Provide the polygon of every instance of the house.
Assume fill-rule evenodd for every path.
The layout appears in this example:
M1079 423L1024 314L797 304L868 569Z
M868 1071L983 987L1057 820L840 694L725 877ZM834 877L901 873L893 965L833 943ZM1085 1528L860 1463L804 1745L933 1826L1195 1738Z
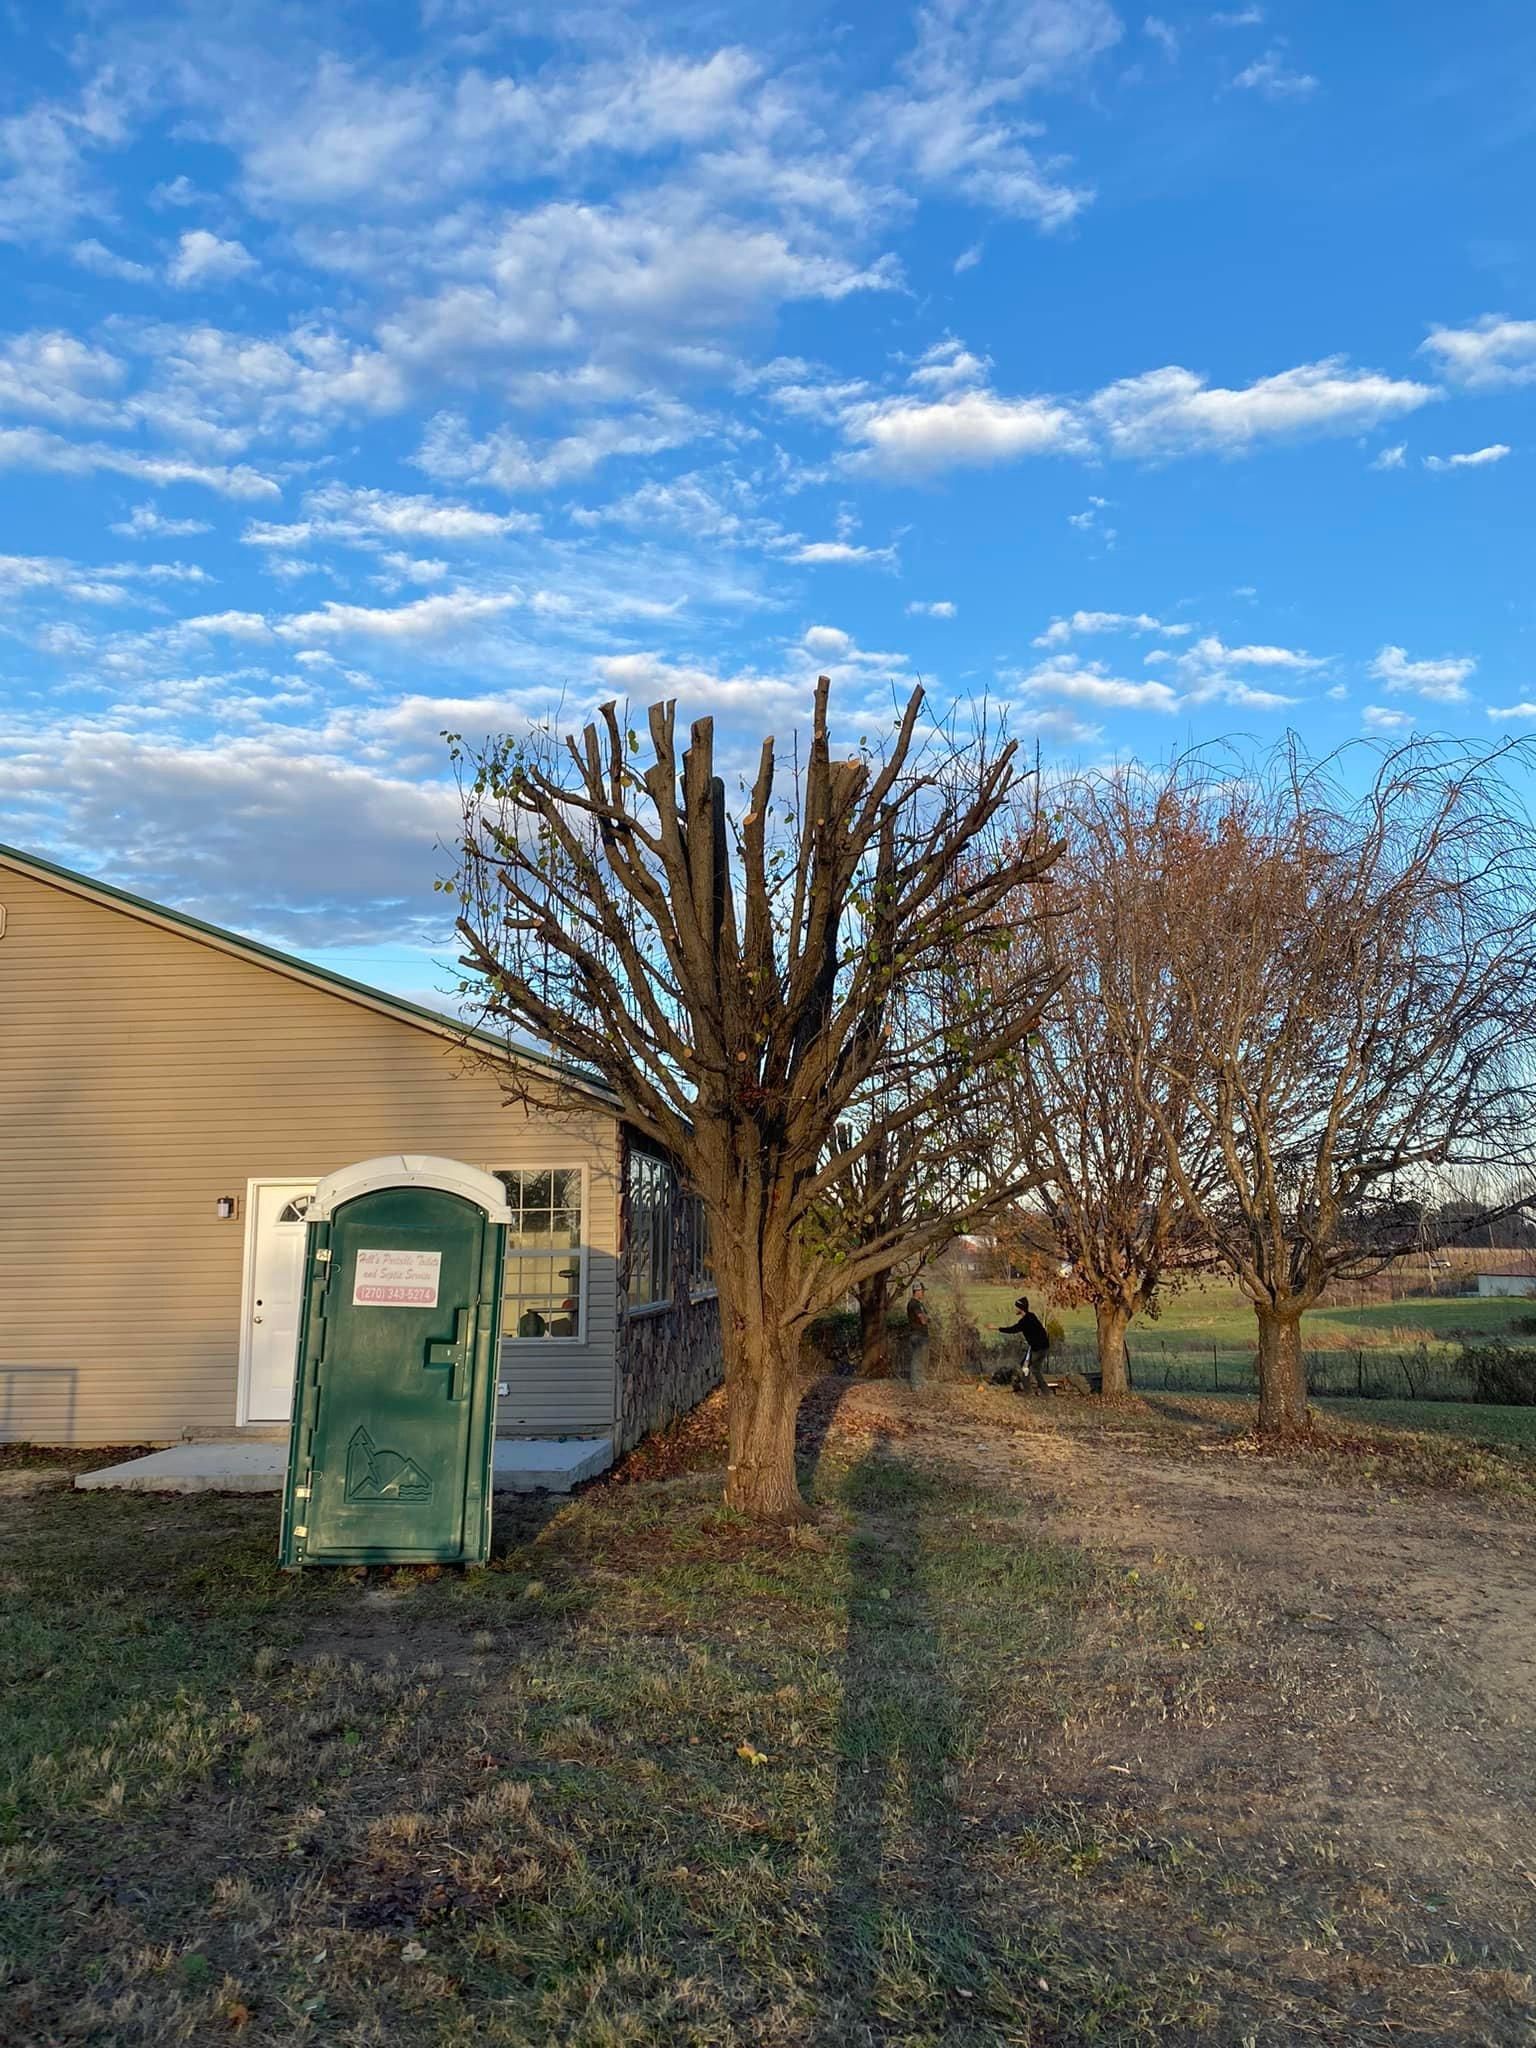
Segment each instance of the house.
M283 1436L292 1393L306 1206L322 1174L385 1153L426 1153L463 1160L500 1176L511 1204L497 1415L498 1436L596 1439L609 1457L693 1406L720 1377L720 1341L703 1214L665 1159L628 1128L605 1088L519 1050L520 1099L514 1103L485 1054L507 1049L440 1014L11 848L0 846L0 1440L86 1445Z
M1528 1297L1536 1294L1536 1272L1480 1272L1477 1276L1477 1293L1479 1297Z

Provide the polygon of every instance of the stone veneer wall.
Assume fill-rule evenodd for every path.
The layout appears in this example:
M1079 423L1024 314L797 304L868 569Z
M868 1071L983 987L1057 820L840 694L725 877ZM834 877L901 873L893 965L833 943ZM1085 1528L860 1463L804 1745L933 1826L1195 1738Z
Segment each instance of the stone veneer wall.
M681 1188L674 1175L676 1194L672 1209L674 1297L670 1305L628 1314L623 1287L629 1240L627 1169L629 1137L624 1133L620 1240L618 1357L619 1389L615 1451L622 1454L651 1432L665 1427L698 1405L722 1381L723 1361L718 1301L712 1293L690 1300L685 1258Z

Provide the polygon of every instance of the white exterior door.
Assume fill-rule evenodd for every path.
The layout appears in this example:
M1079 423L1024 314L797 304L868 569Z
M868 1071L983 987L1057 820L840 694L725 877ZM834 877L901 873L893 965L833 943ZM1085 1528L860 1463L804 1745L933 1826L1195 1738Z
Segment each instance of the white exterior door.
M315 1192L315 1180L290 1182L260 1182L253 1185L248 1208L248 1254L246 1299L244 1423L280 1423L290 1420L301 1302L305 1233L303 1214Z

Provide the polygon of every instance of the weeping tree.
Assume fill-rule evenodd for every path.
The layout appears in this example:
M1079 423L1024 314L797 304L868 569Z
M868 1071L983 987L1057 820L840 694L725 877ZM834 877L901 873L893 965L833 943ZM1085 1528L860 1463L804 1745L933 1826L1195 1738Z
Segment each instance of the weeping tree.
M1127 1331L1134 1317L1157 1315L1162 1292L1211 1260L1209 1234L1183 1190L1211 1191L1216 1155L1210 1127L1195 1108L1188 1011L1158 956L1166 937L1148 890L1183 840L1182 795L1176 779L1157 769L1134 768L1073 778L1051 791L1051 811L1064 851L1047 876L1023 885L1011 945L1028 966L1059 979L1061 992L1002 1079L1012 1116L1037 1131L1042 1181L1032 1201L1063 1261L1052 1294L1094 1308L1103 1394L1110 1400L1130 1394ZM1023 822L1027 837L1039 830L1032 815Z
M1031 1133L1000 1151L978 1142L976 1077L1011 1055L1031 1029L1051 981L1029 963L989 1001L940 970L954 952L1000 940L1002 907L1049 864L1055 849L1042 842L1003 844L1003 822L1021 774L1013 745L980 728L961 735L922 725L923 693L915 690L882 743L833 754L826 677L818 679L807 750L786 764L770 737L734 812L715 766L712 720L696 721L679 756L672 703L652 706L645 743L607 705L579 735L503 739L458 755L466 806L457 889L464 966L487 1023L536 1039L607 1084L634 1128L670 1152L709 1210L722 1321L729 1432L728 1503L759 1518L792 1518L803 1512L793 1462L804 1328L875 1273L887 1272L1033 1184ZM889 1195L917 1176L944 1193L944 1213L891 1215Z
M1420 738L1388 752L1359 748L1313 763L1292 740L1257 766L1221 755L1185 757L1169 775L1179 797L1139 893L1151 940L1108 990L1143 1110L1159 1128L1171 1182L1256 1309L1260 1432L1299 1431L1309 1422L1300 1319L1334 1280L1422 1247L1425 1211L1464 1174L1485 1173L1527 1187L1536 1099L1536 878L1531 823L1506 773L1519 751ZM1191 1167L1213 1147L1217 1171L1205 1179ZM1182 1021L1171 1036L1156 1027L1171 1003ZM1192 1109L1200 1140L1192 1152L1187 1108Z

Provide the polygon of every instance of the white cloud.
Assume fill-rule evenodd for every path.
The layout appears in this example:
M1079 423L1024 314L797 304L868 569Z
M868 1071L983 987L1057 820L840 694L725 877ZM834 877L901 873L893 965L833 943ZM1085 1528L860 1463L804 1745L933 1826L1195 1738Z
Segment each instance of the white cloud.
M70 252L72 259L81 267L101 276L124 282L149 282L155 274L150 267L119 255L108 248L97 238L87 238L75 243Z
M938 600L936 601L915 601L908 603L905 609L908 615L929 617L942 620L953 620L957 615L958 606L951 600Z
M1018 737L1028 736L1062 745L1086 745L1102 740L1103 725L1087 723L1061 708L1046 705L1035 699L1028 699L1024 704L1013 708L1009 726Z
M279 635L288 639L351 636L410 642L451 638L479 628L522 604L516 593L495 594L460 591L425 597L396 608L376 608L328 600L321 609L293 616L278 626Z
M808 654L817 659L838 659L846 655L854 645L850 635L840 629L819 625L808 628L802 637L802 644Z
M598 658L593 667L605 689L647 702L669 697L682 699L704 710L748 709L768 715L779 708L804 706L809 698L809 677L792 681L746 669L727 675L696 664L672 661L651 650Z
M301 91L280 101L250 94L227 110L231 141L242 150L246 190L263 207L321 209L380 203L394 210L443 204L451 192L499 175L510 180L545 176L595 153L637 157L749 136L756 126L752 97L762 66L747 50L726 47L698 60L640 51L574 68L554 64L505 76L471 67L450 78L421 74L397 84L368 78L335 58L321 61Z
M237 240L222 239L206 230L199 229L182 233L175 253L167 264L167 277L172 284L183 288L227 282L254 271L257 266L249 251Z
M295 326L282 338L229 332L202 321L194 325L153 324L134 330L134 346L151 361L158 386L138 399L137 410L155 424L180 433L209 437L219 446L243 446L253 432L288 430L295 421L328 424L332 418L352 413L374 414L394 412L406 401L408 386L401 368L380 350L359 344L333 328L312 323Z
M1067 617L1056 617L1032 643L1036 647L1048 648L1065 645L1075 636L1112 632L1155 633L1176 638L1188 635L1193 629L1185 624L1168 624L1146 613L1128 614L1116 612L1079 610Z
M1264 8L1256 5L1237 10L1215 12L1209 17L1213 24L1222 27L1239 27L1261 25L1265 19Z
M791 562L806 565L892 565L896 558L895 546L878 548L841 541L802 542L792 547L787 556Z
M1410 691L1422 697L1443 702L1465 701L1468 695L1465 685L1476 668L1475 657L1444 657L1415 661L1409 659L1405 648L1385 644L1369 664L1368 673L1385 684L1391 692Z
M1147 665L1160 664L1177 677L1181 688L1179 705L1191 708L1215 702L1257 711L1275 711L1296 703L1296 698L1273 689L1261 687L1234 671L1260 669L1301 676L1327 667L1326 660L1303 651L1269 643L1225 644L1216 634L1203 634L1186 647L1157 649L1144 656Z
M414 463L437 481L490 485L509 493L544 489L589 475L605 461L622 456L652 456L697 438L704 424L689 408L676 401L658 399L648 412L593 419L571 433L537 449L508 428L497 428L481 440L473 440L463 416L442 412L429 421Z
M971 244L956 257L952 266L954 274L959 275L979 265L984 252L982 243L976 242Z
M302 517L289 523L252 522L241 536L246 545L279 551L307 546L318 540L334 540L378 546L389 540L427 540L439 545L494 542L511 534L537 531L538 520L522 512L494 513L460 503L378 489L331 484L306 494Z
M1487 707L1486 714L1490 719L1527 721L1536 720L1536 703L1523 701L1517 704L1506 707Z
M1400 442L1383 448L1372 460L1368 466L1375 471L1402 470L1406 465L1406 442Z
M1437 359L1441 373L1470 389L1490 389L1536 383L1536 320L1512 320L1489 313L1465 328L1435 327L1421 347Z
M1135 681L1111 675L1101 664L1083 663L1071 657L1057 657L1008 678L1023 695L1059 697L1105 707L1171 714L1179 708L1179 694L1160 681Z
M121 144L127 135L120 85L109 71L99 72L86 82L73 102L40 100L21 113L0 119L0 241L23 241L60 237L85 212L104 209L90 166L91 153Z
M1170 61L1175 61L1179 55L1180 41L1177 31L1163 18L1150 14L1143 22L1143 32L1150 39L1158 43Z
M1211 387L1200 375L1174 365L1112 383L1090 400L1086 409L1115 452L1146 457L1201 451L1244 453L1258 440L1332 432L1359 432L1395 415L1415 410L1439 395L1431 386L1350 368L1340 356L1286 370L1237 388Z
M754 222L709 214L701 194L646 195L628 207L561 201L508 217L494 237L465 253L470 280L406 302L378 330L383 347L399 362L437 370L503 363L509 354L580 350L599 333L608 344L655 350L702 342L797 300L841 300L857 292L892 289L901 281L893 259L865 263L790 222Z
M1220 673L1212 673L1194 684L1182 697L1181 703L1186 706L1196 706L1211 702L1219 702L1237 707L1262 711L1279 710L1295 704L1296 697L1278 692L1258 688L1243 679Z
M1276 45L1233 77L1232 84L1236 89L1257 91L1264 97L1275 101L1307 97L1316 90L1319 82L1316 77L1291 67L1285 57L1283 47Z
M173 630L178 637L222 637L250 641L262 640L269 636L271 629L263 614L240 610L227 610L220 613L195 616L179 622Z
M1056 228L1074 218L1092 198L1088 186L1066 182L1060 159L1034 150L1039 129L1018 110L1033 95L1080 78L1121 36L1122 24L1107 0L1038 0L1027 6L1012 0L931 0L917 12L917 39L901 87L879 97L863 116L864 131L907 160L917 180L1000 212Z
M989 358L978 358L955 339L947 339L934 344L926 351L910 374L909 381L931 391L948 391L985 382L987 372L991 366Z
M1335 356L1271 375L1239 388L1213 387L1202 377L1177 365L1116 381L1082 402L1048 396L1009 398L971 382L936 399L913 393L847 403L840 410L845 437L862 446L855 460L895 475L919 476L962 465L976 466L1050 452L1092 456L1101 444L1112 453L1146 460L1209 452L1243 454L1264 440L1361 431L1441 397L1436 387L1353 368ZM980 375L986 366L951 341L935 361L922 363L916 377L958 369L969 379ZM1070 515L1073 524L1086 529L1093 524L1091 514Z
M173 456L156 456L97 443L73 443L39 429L0 429L0 470L10 467L74 475L86 475L104 471L136 478L152 484L196 483L230 497L248 499L280 495L275 480L249 467L213 465Z
M150 204L158 209L186 207L200 202L204 196L185 174L178 174L175 178L156 184L149 193Z
M0 411L24 414L62 424L112 425L118 417L116 392L125 374L123 362L105 349L87 344L60 330L33 330L16 334L0 345Z
M457 792L443 780L420 783L345 758L298 733L286 745L269 735L202 746L83 726L50 732L32 744L0 743L0 809L27 805L36 842L139 893L281 944L311 949L350 943L440 937L444 918L430 883L448 866L441 849L451 842L460 816ZM314 854L316 820L324 820L327 858L318 870ZM60 790L69 791L67 811L54 808Z
M1212 665L1278 668L1300 673L1312 671L1326 666L1325 659L1311 656L1304 651L1271 644L1249 644L1227 647L1215 636L1204 636L1180 659Z
M123 603L126 594L120 582L70 562L53 558L0 555L0 595L10 600L32 592L48 591L79 602L113 605Z
M13 601L39 596L62 598L72 604L116 606L132 603L160 608L159 600L134 587L145 585L197 585L213 581L201 567L183 563L119 563L84 565L64 558L27 555L0 555L0 597ZM58 626L45 629L50 644Z
M913 398L895 398L851 408L844 416L847 435L863 446L868 463L893 475L920 476L956 466L985 466L1025 456L1080 451L1084 438L1069 407L1047 399L1007 399L983 390L967 390L934 402Z
M1369 704L1362 710L1362 723L1365 731L1383 733L1398 731L1413 726L1413 714Z
M414 557L397 551L383 553L382 565L387 574L375 579L391 588L397 587L400 582L429 583L445 580L449 573L449 563L443 559Z
M163 516L153 504L146 503L135 506L127 518L112 524L111 531L131 538L184 537L211 531L210 523L195 519L174 519Z
M1447 457L1431 456L1424 457L1424 467L1433 472L1442 472L1460 469L1485 467L1500 462L1512 452L1509 444L1495 443L1471 452L1454 453Z

